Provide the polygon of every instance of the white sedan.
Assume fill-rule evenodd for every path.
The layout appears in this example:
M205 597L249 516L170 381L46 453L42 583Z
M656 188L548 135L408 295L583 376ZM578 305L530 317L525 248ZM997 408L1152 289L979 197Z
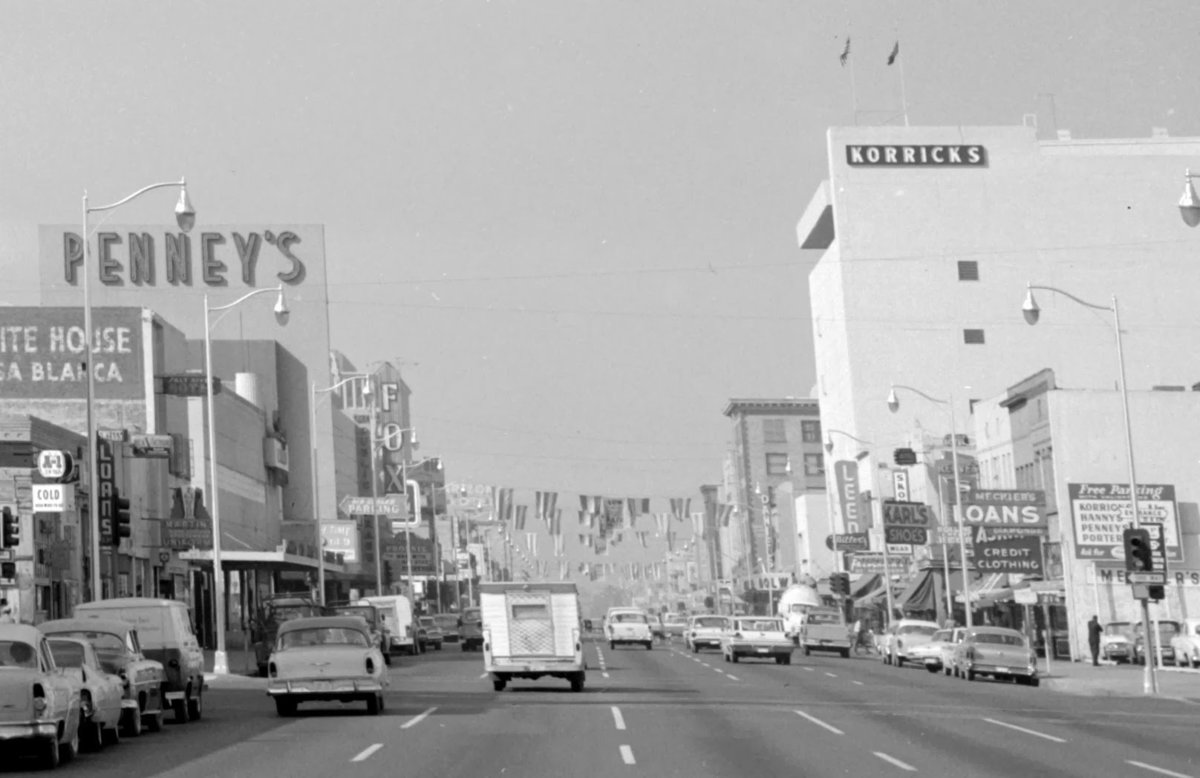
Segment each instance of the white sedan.
M318 701L365 701L368 714L378 715L384 708L384 692L388 682L384 658L365 621L358 616L297 618L280 624L273 652L268 661L268 695L273 696L279 716L293 716L300 703Z
M119 730L122 716L123 680L118 676L105 672L92 644L82 639L51 636L47 640L55 665L81 684L81 708L80 735L81 745L89 750L98 750L106 744L120 742Z

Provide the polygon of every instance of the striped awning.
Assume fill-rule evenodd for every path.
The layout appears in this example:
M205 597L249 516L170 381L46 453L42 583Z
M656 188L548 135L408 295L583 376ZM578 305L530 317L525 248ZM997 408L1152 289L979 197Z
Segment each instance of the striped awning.
M1007 573L991 573L985 575L980 579L970 581L970 591L972 604L978 607L984 604L1012 600L1012 588ZM955 593L955 601L962 604L965 600L961 590Z

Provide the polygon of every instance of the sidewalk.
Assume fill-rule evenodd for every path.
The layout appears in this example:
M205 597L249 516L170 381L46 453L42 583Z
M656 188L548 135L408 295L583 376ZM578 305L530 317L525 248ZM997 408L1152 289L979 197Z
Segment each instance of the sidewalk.
M1098 667L1086 662L1056 661L1051 662L1048 674L1042 675L1042 686L1053 691L1086 696L1144 696L1144 667L1140 665L1120 664L1102 664ZM1157 668L1157 677L1160 697L1179 699L1200 703L1200 670L1191 670L1169 666ZM1045 674L1045 659L1039 662L1039 670Z

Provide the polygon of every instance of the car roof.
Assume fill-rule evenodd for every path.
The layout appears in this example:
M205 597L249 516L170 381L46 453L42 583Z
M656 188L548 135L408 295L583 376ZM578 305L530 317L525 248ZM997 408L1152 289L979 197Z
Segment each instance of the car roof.
M24 642L33 645L38 645L43 636L39 629L31 625L23 624L0 624L0 640L10 640Z
M327 628L338 628L351 629L368 635L368 628L365 621L360 616L322 616L320 617L304 617L284 622L279 628L279 634L306 629Z
M187 604L178 600L138 597L128 597L124 598L112 598L88 602L75 606L76 611L82 610L87 611L96 610L119 609L133 607L146 607L150 606L163 607L179 607L188 608Z
M969 629L968 631L973 634L995 634L1016 635L1024 638L1024 634L1016 630L1001 627L987 626L977 626Z
M126 621L117 619L96 618L76 619L60 619L43 622L37 626L44 633L48 634L77 631L100 632L121 635L132 630L136 630L136 626Z

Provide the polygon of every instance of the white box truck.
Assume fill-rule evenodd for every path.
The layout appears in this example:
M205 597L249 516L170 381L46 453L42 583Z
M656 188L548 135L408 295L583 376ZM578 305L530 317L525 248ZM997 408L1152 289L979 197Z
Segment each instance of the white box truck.
M509 681L515 679L536 679L547 676L569 680L572 691L583 691L586 665L583 655L579 599L576 584L569 582L490 582L479 586L485 670L491 675L495 691L503 691Z
M415 621L411 602L407 597L400 595L382 595L361 598L356 604L372 605L379 611L387 634L387 651L388 655L401 654L415 655L421 653L420 643L417 639Z

